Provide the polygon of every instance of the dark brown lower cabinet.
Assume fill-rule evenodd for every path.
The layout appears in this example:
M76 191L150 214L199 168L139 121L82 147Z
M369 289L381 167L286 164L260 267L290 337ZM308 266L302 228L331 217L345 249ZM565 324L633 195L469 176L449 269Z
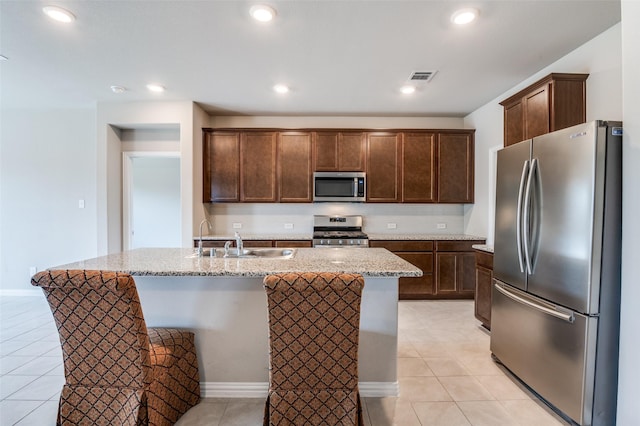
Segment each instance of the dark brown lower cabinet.
M425 241L377 240L379 241L370 241L370 247L380 247L385 248L419 268L423 271L423 277L403 277L399 279L399 299L473 299L475 291L475 254L471 246L475 244L483 244L485 240L465 240Z
M302 248L312 248L312 240L243 240L243 244L245 248L265 247ZM224 247L224 245L227 240L203 240L203 248L218 247ZM194 247L198 247L198 240L194 238ZM235 247L235 240L229 237L229 241L233 241L232 247Z
M312 246L312 241L310 240L278 240L273 242L275 247L292 248L298 247L299 248L311 248Z
M480 250L476 250L475 257L476 264L475 271L476 282L475 303L475 317L481 322L483 326L490 330L491 326L491 312L493 276L493 254Z
M243 245L245 248L266 247L273 247L275 243L271 240L243 240ZM217 247L224 247L226 240L203 240L203 247L206 248ZM232 247L235 247L235 238L229 238L229 241L233 241ZM194 238L194 247L198 247L198 240Z

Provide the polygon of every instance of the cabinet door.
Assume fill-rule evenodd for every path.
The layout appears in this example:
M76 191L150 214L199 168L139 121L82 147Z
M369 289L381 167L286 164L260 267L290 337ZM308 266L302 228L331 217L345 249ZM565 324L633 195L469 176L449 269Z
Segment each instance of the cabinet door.
M436 289L435 293L440 296L469 297L473 297L475 290L475 257L474 253L462 252L464 253L448 252L436 252Z
M365 171L365 135L361 132L315 132L314 157L314 171Z
M474 199L474 144L473 133L442 133L438 135L437 148L437 160L438 202L443 203L473 203Z
M279 190L279 198L280 202L312 202L312 181L311 134L306 132L283 132L279 134L278 150Z
M313 135L315 136L314 151L314 171L338 171L338 146L339 132L317 132Z
M550 88L548 84L524 96L523 100L524 108L524 139L529 139L550 132L550 113L549 100Z
M434 294L433 277L433 254L421 252L395 252L395 254L417 267L423 271L423 277L401 277L399 280L399 299L422 299Z
M432 133L404 133L402 143L402 201L408 203L430 203L436 201L435 190L435 141L436 135Z
M524 134L524 127L523 106L520 100L512 104L504 106L504 145L505 147L519 142L525 139Z
M239 156L240 136L240 132L210 132L205 134L203 154L203 202L235 202L239 201L240 190L239 189Z
M400 190L401 164L399 160L400 156L401 139L400 134L382 132L368 134L367 143L367 190L367 202L399 202L401 198Z
M244 202L277 202L276 179L276 162L277 132L244 132L241 136L240 159L240 183L241 193L240 200Z
M361 132L341 132L338 145L338 171L365 171L365 159L366 143L365 134Z
M475 297L475 316L486 328L490 329L491 315L491 296L493 276L492 271L481 266L476 266L475 275L476 282Z

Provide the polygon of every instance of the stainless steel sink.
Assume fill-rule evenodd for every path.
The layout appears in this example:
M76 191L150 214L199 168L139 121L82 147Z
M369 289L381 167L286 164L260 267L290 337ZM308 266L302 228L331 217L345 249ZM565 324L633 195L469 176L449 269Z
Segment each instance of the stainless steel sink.
M205 248L203 251L202 257L231 258L261 258L284 259L291 259L295 254L296 249L288 248L248 248L244 249L238 254L237 249L233 248L229 249L227 256L223 248ZM198 257L197 253L187 256L190 258Z

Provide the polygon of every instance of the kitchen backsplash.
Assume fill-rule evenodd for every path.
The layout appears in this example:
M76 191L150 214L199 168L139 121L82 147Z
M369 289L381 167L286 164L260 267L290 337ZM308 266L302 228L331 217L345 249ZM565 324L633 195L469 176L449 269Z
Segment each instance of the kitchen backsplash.
M440 204L436 205L422 204L375 204L353 203L275 204L204 204L214 228L212 234L228 234L236 231L249 234L269 233L288 234L312 233L314 215L362 215L364 219L364 231L370 233L409 234L413 233L442 234L462 234L464 229L464 206L460 204Z

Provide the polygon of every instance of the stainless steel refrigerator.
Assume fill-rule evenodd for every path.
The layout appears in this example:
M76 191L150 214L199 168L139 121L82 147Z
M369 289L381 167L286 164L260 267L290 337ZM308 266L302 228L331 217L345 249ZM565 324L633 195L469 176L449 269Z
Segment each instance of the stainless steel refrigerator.
M614 425L616 410L620 296L622 126L620 122L594 121L558 131L498 150L494 255L494 280L492 294L491 352L495 358L565 417L580 425Z

